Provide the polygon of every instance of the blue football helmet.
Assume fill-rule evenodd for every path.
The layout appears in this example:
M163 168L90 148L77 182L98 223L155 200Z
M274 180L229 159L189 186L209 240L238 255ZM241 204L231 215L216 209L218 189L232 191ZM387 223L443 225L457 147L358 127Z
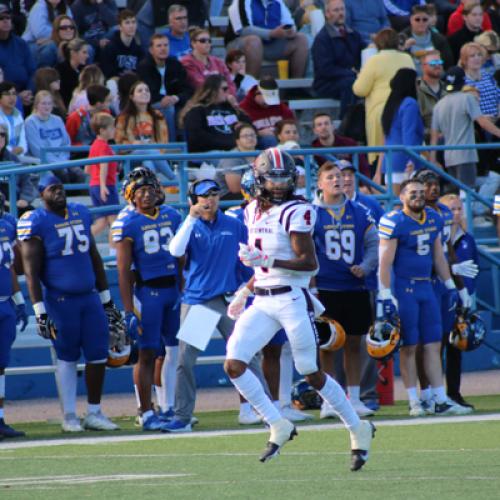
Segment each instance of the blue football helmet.
M296 408L300 410L313 409L321 409L322 399L318 393L305 379L301 379L294 384L292 388L292 403Z
M452 331L450 332L449 339L450 344L462 351L471 351L477 349L482 343L486 334L486 327L484 322L478 314L467 310L460 309L457 314L456 322Z

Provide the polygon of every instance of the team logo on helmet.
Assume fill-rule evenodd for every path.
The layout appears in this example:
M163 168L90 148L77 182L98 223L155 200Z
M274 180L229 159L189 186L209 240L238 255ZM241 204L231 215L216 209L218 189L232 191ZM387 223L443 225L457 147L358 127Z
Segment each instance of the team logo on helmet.
M256 196L255 179L254 173L252 169L246 170L241 179L241 192L246 201L250 202Z
M398 350L400 342L400 335L399 318L395 318L391 321L385 320L376 320L374 324L370 328L366 340L368 353L373 359L382 360L388 359Z
M345 344L346 334L344 328L335 320L326 316L321 316L315 320L315 324L317 329L320 349L326 351L336 351L342 348Z
M457 314L456 322L452 331L450 332L449 339L450 344L462 351L471 351L477 349L482 343L486 334L486 327L484 322L478 314L460 309Z
M317 392L311 385L307 383L305 379L301 379L294 384L292 388L292 403L296 408L300 410L313 409L320 409L322 402L321 396Z

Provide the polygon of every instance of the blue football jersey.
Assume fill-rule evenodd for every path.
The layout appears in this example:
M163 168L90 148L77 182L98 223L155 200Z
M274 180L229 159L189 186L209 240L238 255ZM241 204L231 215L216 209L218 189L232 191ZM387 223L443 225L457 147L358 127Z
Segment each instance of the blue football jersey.
M347 200L339 213L335 214L333 210L315 205L317 216L313 234L319 265L319 271L316 277L316 284L319 289L326 290L353 290L366 289L365 278L358 278L351 273L350 268L354 265L360 264L363 258L364 238L366 231L374 224L374 220L368 211L358 203Z
M432 208L424 207L422 220L418 221L409 216L402 210L398 210L387 213L379 220L379 239L398 239L398 244L393 265L393 271L397 277L412 279L430 278L433 264L433 246L436 238L440 238L443 228L443 220Z
M119 242L125 239L131 240L133 244L133 267L140 275L143 281L160 277L177 274L177 260L169 253L169 244L181 222L181 216L176 210L163 204L157 210L155 216L150 216L129 210L121 213L121 217L114 221L112 228L113 241Z
M445 205L441 203L437 203L437 207L436 211L441 217L443 221L443 228L441 238L443 245L443 249L446 257L448 258L448 244L450 240L451 236L451 229L453 222L453 215L450 209Z
M87 293L95 289L96 279L89 250L92 238L90 229L92 222L91 214L85 206L68 202L64 217L41 207L31 212L27 212L18 220L17 231L18 239L22 241L37 238L41 239L44 249L44 259L41 276L41 280L46 288L69 294L76 294Z
M15 228L16 228L17 224L17 220L16 219L13 215L8 212L4 212L2 218L8 222Z
M4 300L12 295L13 291L12 286L12 278L10 269L14 259L13 245L16 238L16 228L6 219L0 217L0 299Z

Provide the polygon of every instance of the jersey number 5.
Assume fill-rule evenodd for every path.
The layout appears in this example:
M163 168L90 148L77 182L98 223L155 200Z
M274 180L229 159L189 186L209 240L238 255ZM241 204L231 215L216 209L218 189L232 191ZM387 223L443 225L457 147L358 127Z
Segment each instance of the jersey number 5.
M89 238L85 233L85 227L81 224L74 225L56 229L59 236L65 239L64 245L64 249L62 251L63 256L71 255L74 253L73 248L73 238L76 236L78 243L77 249L82 253L88 252L90 242Z
M417 235L417 254L421 256L425 256L425 255L429 254L430 248L429 241L430 237L430 234L426 233L428 234L423 234Z

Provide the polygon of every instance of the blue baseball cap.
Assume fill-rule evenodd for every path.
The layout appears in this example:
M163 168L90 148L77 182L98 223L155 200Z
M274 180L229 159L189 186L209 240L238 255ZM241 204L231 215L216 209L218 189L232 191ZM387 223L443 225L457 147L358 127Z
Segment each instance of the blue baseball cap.
M199 196L204 196L210 192L217 191L218 193L221 189L219 184L215 180L209 179L205 179L195 183L193 191L194 195Z
M48 187L52 185L62 185L62 181L57 177L51 173L45 173L40 179L38 186L38 190L40 194Z

